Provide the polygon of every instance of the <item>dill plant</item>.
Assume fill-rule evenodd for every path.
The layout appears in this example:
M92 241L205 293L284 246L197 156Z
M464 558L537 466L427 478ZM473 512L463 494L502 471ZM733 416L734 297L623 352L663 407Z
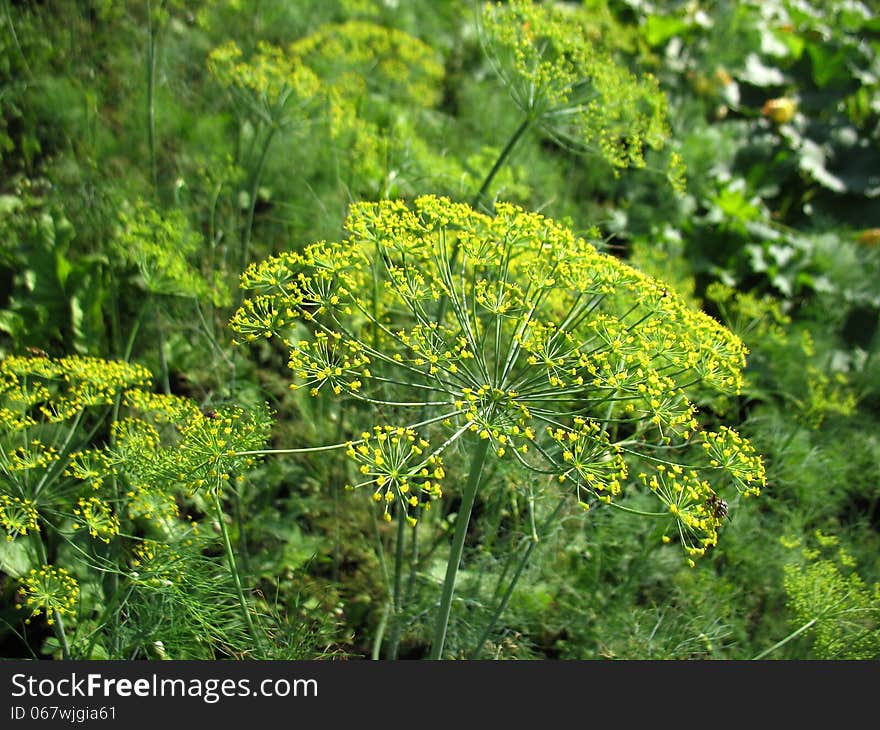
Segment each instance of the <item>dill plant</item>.
M582 11L559 4L513 0L506 3L485 3L477 14L479 36L483 50L493 69L524 116L484 182L475 202L487 193L494 175L528 130L534 128L569 150L590 155L604 161L615 176L624 168L644 168L648 166L648 153L667 148L670 132L667 117L667 100L652 74L636 75L602 48ZM678 152L670 152L667 157L665 174L676 189L684 189L684 164Z
M695 400L710 392L736 393L741 387L746 348L734 334L648 276L596 248L596 244L548 218L499 201L492 216L446 198L424 195L409 205L401 201L352 204L346 222L347 238L339 242L322 241L254 263L242 274L242 287L251 293L229 322L241 344L275 337L287 348L294 389L342 399L350 406L350 439L308 451L341 449L348 457L353 474L348 489L370 495L384 521L398 520L398 554L409 523L415 531L434 501L443 497L452 470L461 485L459 506L438 607L431 657L441 659L457 575L476 494L487 486L486 467L493 459L510 465L528 482L552 477L561 500L575 500L585 511L603 505L667 522L664 542L679 542L690 565L716 543L726 512L726 495L758 495L765 481L763 461L746 439L726 426L712 432L701 427ZM628 505L629 495L640 491L654 496L657 508L645 511ZM398 555L395 581L399 584L403 561Z
M329 160L321 160L318 174L326 174L326 168L333 169L351 198L391 197L396 191L430 180L456 181L466 174L455 156L440 154L425 140L425 129L437 125L431 116L442 100L446 78L440 54L425 42L398 29L363 20L350 20L345 22L324 24L308 35L289 44L288 52L314 71L320 80L326 96L327 141L331 154Z
M180 339L182 330L191 329L206 340L215 355L232 369L232 363L217 341L213 313L214 309L230 306L232 299L225 278L226 266L213 249L206 260L198 261L199 253L205 245L204 237L192 227L184 212L177 208L164 209L137 198L133 203L121 206L108 248L113 255L109 265L117 295L111 314L114 342L125 360L133 355L138 338L155 341L161 390L167 394L171 391L169 354ZM118 302L124 301L133 289L141 295L131 298L132 310L127 312Z
M320 83L316 75L295 56L281 48L265 41L258 42L255 52L248 58L236 42L230 40L210 52L207 62L208 71L230 94L240 113L240 136L250 136L251 153L246 164L251 168L246 220L241 230L240 249L240 267L247 265L259 188L272 142L279 130L292 130L309 125L309 115L322 98Z
M18 577L25 626L43 613L64 658L139 655L159 641L171 651L215 652L260 641L233 555L222 504L223 495L256 463L254 457L235 455L265 445L271 420L268 411L226 406L207 416L189 399L151 392L152 374L140 365L89 357L9 356L0 361L0 526L5 532L4 571ZM131 620L151 605L162 605L177 618L174 626L156 619L140 624ZM199 527L199 516L211 516L218 526L219 536ZM218 539L225 549L225 568L209 555ZM151 630L161 626L168 632L158 639ZM247 631L232 628L243 621ZM193 634L201 635L199 648Z
M868 585L856 570L857 562L845 547L841 546L839 537L816 530L809 542L789 537L780 538L783 546L800 552L798 558L784 565L784 585L791 614L790 622L797 627L788 635L753 658L763 659L799 637L811 637L815 654L818 659L871 660L880 657L880 584Z

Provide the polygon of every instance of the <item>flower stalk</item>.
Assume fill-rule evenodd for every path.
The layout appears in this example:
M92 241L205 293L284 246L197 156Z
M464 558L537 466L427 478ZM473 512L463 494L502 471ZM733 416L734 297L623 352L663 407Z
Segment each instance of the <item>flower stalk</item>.
M467 482L461 498L461 503L456 519L455 530L446 569L446 573L441 593L433 641L429 658L435 660L442 658L457 575L461 561L464 545L471 516L489 447L489 440L481 439L475 444L470 463L470 470Z

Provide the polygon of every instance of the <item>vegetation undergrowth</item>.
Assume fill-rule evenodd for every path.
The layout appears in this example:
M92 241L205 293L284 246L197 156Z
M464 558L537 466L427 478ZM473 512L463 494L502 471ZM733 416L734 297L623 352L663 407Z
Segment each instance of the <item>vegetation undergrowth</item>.
M651 4L632 0L389 3L381 0L227 3L154 0L144 3L2 3L0 165L0 525L0 644L3 656L36 658L711 659L876 659L880 654L878 367L880 22L863 2L791 0Z

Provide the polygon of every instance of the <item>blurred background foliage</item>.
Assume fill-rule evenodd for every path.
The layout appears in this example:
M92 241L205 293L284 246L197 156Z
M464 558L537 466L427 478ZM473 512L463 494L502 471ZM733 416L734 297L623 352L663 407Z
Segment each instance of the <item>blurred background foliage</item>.
M503 658L625 659L880 658L880 343L880 16L859 0L684 1L584 0L557 3L596 46L633 71L653 73L668 101L671 145L686 164L687 186L678 192L664 181L661 162L615 175L599 155L587 156L534 129L525 136L493 181L484 203L504 199L564 221L578 232L598 226L610 251L660 279L739 334L750 349L744 393L706 406L751 439L767 461L768 489L756 503L731 503L719 546L692 570L644 524L601 511L566 514L561 528L543 538L480 656ZM238 300L241 264L322 239L339 240L349 202L432 194L470 201L520 120L517 109L481 47L476 6L468 1L324 0L241 2L2 1L0 27L0 356L35 351L126 359L150 368L156 392L186 396L205 408L268 401L276 416L271 440L278 448L338 442L346 417L334 402L289 391L284 353L265 342L245 351L233 348L227 322ZM366 503L344 496L345 466L338 459L302 455L270 458L254 468L235 496L231 529L244 573L269 615L286 617L286 657L371 656L389 591L375 547L392 544ZM499 469L478 505L447 649L464 657L487 623L494 588L489 578L507 570L500 557L521 550L529 534L526 504L536 493ZM0 552L0 645L5 656L52 654L52 640L22 642L13 612L14 559ZM426 652L434 592L416 587L408 607L399 656L416 659ZM165 615L149 636L152 642L177 619L153 599L132 607L127 632ZM426 587L439 583L441 530L424 548L419 576ZM232 41L239 52L221 73L209 59ZM202 562L193 580L209 586L211 566ZM305 65L317 81L290 80ZM223 625L222 604L203 620ZM180 641L178 658L199 654Z

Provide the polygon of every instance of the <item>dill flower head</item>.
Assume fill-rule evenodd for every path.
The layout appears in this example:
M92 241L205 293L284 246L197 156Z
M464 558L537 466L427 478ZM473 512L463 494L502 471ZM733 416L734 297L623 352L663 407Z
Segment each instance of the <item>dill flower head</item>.
M139 200L130 211L120 213L119 230L111 245L118 259L136 268L138 272L139 284L148 293L185 298L210 298L216 307L229 304L226 289L211 282L189 261L197 255L202 243L202 237L192 229L184 213L180 210L160 211Z
M32 569L27 575L20 579L20 591L26 604L32 611L31 617L24 622L29 623L31 619L42 612L46 614L48 623L53 625L55 612L61 615L72 614L74 610L79 597L79 587L77 582L64 568L45 565L37 569Z
M120 528L120 520L109 503L96 496L85 498L80 498L73 512L76 521L73 526L74 530L84 528L88 530L89 534L93 537L109 544L112 537L119 534Z
M87 484L94 490L98 490L103 485L106 478L117 474L117 469L105 451L97 449L87 449L72 453L68 459L68 464L64 474Z
M138 584L152 588L167 588L184 583L184 573L186 569L186 561L184 556L169 543L148 539L135 544L132 553L130 577Z
M297 110L302 111L320 97L320 83L314 72L302 63L298 57L287 52L283 49L264 41L258 43L255 53L248 59L235 41L229 41L211 51L207 64L209 72L239 101L259 118L272 124L279 124L291 118Z
M424 42L400 30L364 20L351 20L346 22L321 24L313 33L290 44L287 51L313 70L319 78L324 96L328 132L337 153L340 174L356 198L359 194L371 198L391 197L393 191L409 189L414 181L434 180L448 186L457 182L466 174L460 163L451 156L437 153L424 139L425 112L438 104L443 94L444 69L437 51Z
M180 485L193 493L204 488L217 490L256 463L256 455L241 452L254 452L264 447L269 437L271 418L267 407L247 409L236 406L224 406L208 414L193 407L186 419L173 422L173 428L163 437L152 425L139 418L128 419L124 422L115 451L128 465L136 486L129 494L131 514L139 513L149 517L168 513L170 505L157 493L158 499L149 499L149 484ZM145 412L161 420L168 419L169 413L178 413L182 405L179 398L154 394L151 398L137 398L141 407L154 409L155 413ZM144 444L151 450L139 459L137 453Z
M638 78L599 46L585 18L577 10L566 8L564 4L512 0L506 3L486 3L480 18L480 33L484 48L496 72L503 80L516 104L548 135L567 147L597 152L615 171L627 167L645 167L647 149L659 150L665 146L670 135L667 117L667 102L655 78L648 73ZM667 175L676 187L683 186L683 166L680 156L674 153L670 156Z
M817 530L808 544L784 537L779 540L787 548L800 548L800 556L795 556L784 567L783 583L788 597L787 606L792 615L790 620L793 627L809 627L808 635L812 635L815 657L821 659L876 660L880 651L880 584L869 584L856 572L857 561L840 543L837 537Z
M441 96L444 70L436 51L422 41L400 30L361 20L350 20L342 23L331 23L320 26L315 32L289 45L288 52L292 57L299 58L316 72L323 82L331 84L343 97L358 97L369 91L375 91L395 103L415 104L426 107L434 106Z
M346 454L358 465L358 471L361 481L347 488L355 489L367 486L373 489L372 499L384 506L383 516L386 521L391 521L390 507L397 502L407 511L410 524L415 524L417 518L413 515L419 507L429 507L431 499L443 495L439 483L445 474L440 457L435 453L425 453L430 444L418 435L413 429L386 425L376 427L370 432L364 432L357 444L349 442Z
M86 409L112 404L118 393L127 388L142 387L152 381L149 371L140 366L124 362L84 356L53 358L45 356L9 356L0 361L0 426L8 430L18 431L34 426L40 421L59 423L72 419Z
M348 239L341 242L320 242L252 264L242 275L242 286L252 293L229 323L242 343L276 336L288 348L294 387L383 409L390 425L369 429L347 451L388 515L390 505L398 504L405 515L418 489L438 497L433 478L430 489L411 479L434 465L422 463L426 453L439 458L466 438L485 442L492 454L534 474L553 474L585 505L624 498L629 459L673 463L687 455L694 474L656 491L666 513L679 523L682 542L698 549L714 541L719 523L704 518L715 514L708 480L753 495L764 479L760 461L746 441L731 431L700 435L694 398L707 392L738 393L747 350L737 336L654 280L550 219L506 203L497 203L493 217L444 198L425 195L410 205L397 201L353 204L347 220Z
M11 541L20 535L27 535L31 530L40 532L39 515L36 504L31 500L5 494L0 494L0 523L7 532L7 541Z

